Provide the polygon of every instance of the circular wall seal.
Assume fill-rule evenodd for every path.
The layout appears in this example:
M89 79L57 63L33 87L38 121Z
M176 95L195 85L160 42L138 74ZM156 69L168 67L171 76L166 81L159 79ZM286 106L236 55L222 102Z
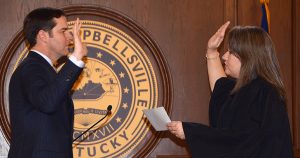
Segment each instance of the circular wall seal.
M73 152L75 158L86 157L144 157L153 149L158 142L161 136L161 132L155 132L143 114L142 110L164 106L168 113L170 111L172 96L170 75L166 63L158 46L144 30L127 17L110 9L92 6L72 6L63 8L69 20L68 24L71 29L77 16L82 20L81 37L88 49L88 54L85 60L86 64L84 70L79 79L73 87L74 117L74 131L73 138L80 136L73 144ZM1 95L1 121L2 128L7 139L10 140L9 119L8 110L8 86L11 75L20 62L25 58L28 53L21 30L7 48L1 60L1 89L3 93ZM99 120L106 115L108 105L112 106L111 114L85 134L81 136L81 134Z

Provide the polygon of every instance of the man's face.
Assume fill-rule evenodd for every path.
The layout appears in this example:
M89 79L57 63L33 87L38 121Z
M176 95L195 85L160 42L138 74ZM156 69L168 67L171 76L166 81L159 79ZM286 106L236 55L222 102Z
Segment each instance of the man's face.
M69 53L68 50L68 46L72 39L72 37L69 31L68 30L67 21L66 17L62 16L59 18L54 18L56 25L49 33L49 37L48 46L49 50L57 59L63 56L65 56Z

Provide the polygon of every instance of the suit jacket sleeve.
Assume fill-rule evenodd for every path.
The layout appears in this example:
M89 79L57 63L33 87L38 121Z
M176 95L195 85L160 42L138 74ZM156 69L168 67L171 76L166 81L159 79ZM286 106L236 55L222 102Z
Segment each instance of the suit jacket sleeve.
M68 60L51 83L48 83L47 78L45 78L45 69L37 62L28 63L24 68L22 72L22 80L23 84L22 84L25 95L27 95L28 101L36 108L45 113L50 113L54 112L59 109L65 100L65 99L69 94L72 87L82 70L83 69L78 67L69 60Z

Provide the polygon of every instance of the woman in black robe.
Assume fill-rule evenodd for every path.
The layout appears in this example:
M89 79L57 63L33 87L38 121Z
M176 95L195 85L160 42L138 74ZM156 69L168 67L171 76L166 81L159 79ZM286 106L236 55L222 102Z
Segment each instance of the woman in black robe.
M285 92L282 80L280 74L279 65L273 45L272 41L269 35L259 27L249 26L243 27L237 26L231 29L228 36L228 51L221 57L224 61L225 67L223 68L219 55L218 48L222 42L229 22L227 22L212 36L208 42L206 58L207 56L208 75L212 93L209 110L210 124L209 126L197 123L174 121L168 124L169 131L177 137L181 139L185 139L190 149L193 158L292 158L293 156L290 128L286 107Z

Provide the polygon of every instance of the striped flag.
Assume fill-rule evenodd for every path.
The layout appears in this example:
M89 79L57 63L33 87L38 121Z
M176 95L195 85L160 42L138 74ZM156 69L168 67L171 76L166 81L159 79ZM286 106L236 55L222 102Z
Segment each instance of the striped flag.
M266 32L270 33L270 13L268 5L269 5L269 0L260 0L260 2L262 6L262 15L261 26Z

